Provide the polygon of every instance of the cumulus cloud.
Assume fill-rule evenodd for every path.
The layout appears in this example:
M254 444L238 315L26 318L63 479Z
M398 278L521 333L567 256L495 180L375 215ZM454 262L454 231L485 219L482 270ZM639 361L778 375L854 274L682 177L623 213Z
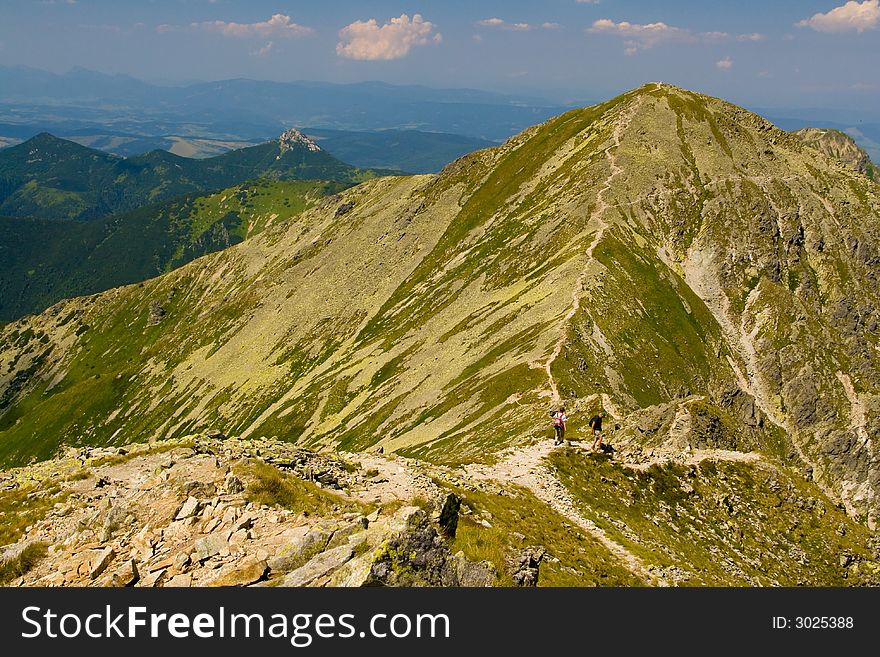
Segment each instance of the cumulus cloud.
M438 32L434 32L434 25L429 21L425 21L420 14L414 14L411 20L407 14L403 14L399 17L390 19L390 22L379 26L376 20L357 21L343 28L339 33L340 40L335 49L339 56L359 60L394 60L407 56L413 47L426 45L430 43L439 44L442 40L442 35Z
M726 71L732 69L733 65L733 61L730 56L725 56L724 58L716 62L716 67L720 70Z
M609 19L598 19L587 30L592 33L609 34L622 38L624 42L626 55L632 55L641 50L645 50L667 43L706 43L719 42L728 39L729 35L724 32L706 32L696 33L684 28L675 27L662 22L658 22L647 24L640 24L623 21L619 23Z
M757 42L766 40L766 35L760 33L754 32L756 33L741 34L737 36L737 41L746 42Z
M230 38L254 38L258 37L291 38L304 36L313 33L313 28L300 25L292 21L289 15L275 14L267 20L253 23L245 23L229 22L218 20L192 23L188 26L183 26L164 24L160 25L156 28L158 32L163 33L188 30L214 32Z
M843 5L837 7L826 13L817 13L810 18L799 21L796 25L800 27L808 27L816 31L829 33L854 31L859 33L877 28L880 23L880 0L865 0L861 2L850 0Z

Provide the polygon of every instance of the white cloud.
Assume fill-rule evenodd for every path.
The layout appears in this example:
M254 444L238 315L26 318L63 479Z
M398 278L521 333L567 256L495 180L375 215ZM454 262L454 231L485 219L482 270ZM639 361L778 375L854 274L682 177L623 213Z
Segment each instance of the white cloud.
M816 31L833 33L838 32L849 32L854 31L859 33L876 28L880 25L880 0L867 0L860 2L850 0L843 5L837 7L826 13L817 13L810 18L802 20L795 24L799 27L808 27Z
M724 58L716 62L716 67L720 70L727 71L733 68L733 61L730 56L725 56Z
M209 31L218 32L228 37L240 38L251 37L270 37L289 38L303 36L313 32L312 28L307 27L294 23L289 16L282 14L274 14L269 20L255 23L242 23L219 21L211 21L192 24L197 28Z
M268 55L273 50L274 46L274 42L270 41L262 47L250 53L253 56L260 57L264 57Z
M587 30L592 33L611 34L624 39L625 53L629 55L667 43L707 43L720 42L728 39L729 35L724 32L710 32L696 33L687 29L671 26L663 22L658 22L647 24L638 24L625 21L617 23L609 19L598 19Z
M391 19L380 27L375 19L354 22L340 30L339 35L341 40L336 47L336 51L339 56L359 60L394 60L407 56L413 47L426 45L430 43L439 44L442 40L442 34L434 32L434 25L429 21L425 21L420 14L414 14L411 21L407 14L403 14L399 17Z
M746 42L757 42L766 40L766 35L756 32L754 33L741 34L737 36L737 41Z
M258 37L293 38L308 35L314 32L312 28L300 25L292 21L289 15L275 14L269 20L252 23L243 23L220 21L195 22L186 27L176 25L164 24L157 26L156 30L161 33L181 31L185 30L215 32L231 38L254 38Z
M579 4L599 4L601 0L577 0L575 1Z
M511 23L503 19L497 17L493 17L478 21L477 25L482 27L495 28L514 31L527 31L540 28L549 30L558 29L562 26L559 23L551 22L545 22L540 25L532 24L523 22Z

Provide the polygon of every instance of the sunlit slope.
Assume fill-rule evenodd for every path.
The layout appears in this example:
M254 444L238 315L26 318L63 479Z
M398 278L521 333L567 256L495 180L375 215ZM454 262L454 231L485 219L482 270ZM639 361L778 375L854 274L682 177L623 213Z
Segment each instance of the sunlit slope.
M878 423L877 318L878 186L739 107L668 86L648 85L599 106L569 112L491 149L464 157L439 175L370 181L222 253L212 254L145 284L59 304L40 316L7 326L0 337L0 449L8 462L48 455L60 443L98 443L179 435L216 426L229 432L361 449L375 444L438 461L474 460L501 446L529 441L546 431L549 407L564 400L573 411L572 435L580 436L587 416L604 404L625 435L658 443L722 441L732 449L759 449L806 469L855 514L873 515L880 486L875 443ZM165 310L159 322L148 326L151 302Z

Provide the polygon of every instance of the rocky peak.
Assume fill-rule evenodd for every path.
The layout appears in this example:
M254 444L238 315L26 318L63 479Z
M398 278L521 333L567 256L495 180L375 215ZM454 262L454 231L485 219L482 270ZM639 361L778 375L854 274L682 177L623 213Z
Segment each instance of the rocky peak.
M311 139L295 128L290 128L281 134L278 140L280 144L280 152L279 157L289 150L293 149L298 145L302 145L312 152L317 152L321 150L319 146Z
M871 178L875 177L876 166L872 163L868 155L855 141L850 135L834 129L812 128L803 128L792 133L806 144L854 168L861 173Z

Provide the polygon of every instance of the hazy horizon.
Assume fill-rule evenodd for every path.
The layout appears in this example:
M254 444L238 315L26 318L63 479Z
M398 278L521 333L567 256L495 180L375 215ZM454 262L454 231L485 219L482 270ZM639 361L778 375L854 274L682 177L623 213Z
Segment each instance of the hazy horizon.
M376 1L366 6L354 0L285 2L270 0L158 0L148 3L120 3L107 0L10 0L0 30L0 65L27 66L59 73L77 67L154 82L176 83L243 78L281 82L304 81L351 83L372 81L437 88L465 88L539 97L569 103L610 97L650 81L664 81L754 107L847 109L876 115L880 97L880 69L867 53L880 52L880 0L782 0L769 4L745 0L733 6L682 0L664 3L614 0L485 1L476 3Z

